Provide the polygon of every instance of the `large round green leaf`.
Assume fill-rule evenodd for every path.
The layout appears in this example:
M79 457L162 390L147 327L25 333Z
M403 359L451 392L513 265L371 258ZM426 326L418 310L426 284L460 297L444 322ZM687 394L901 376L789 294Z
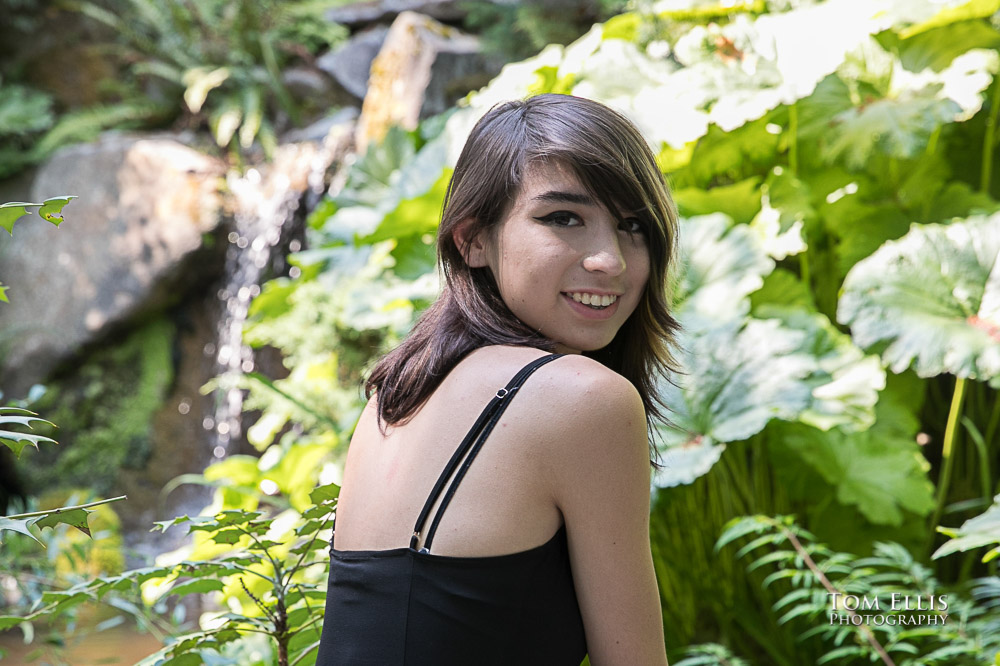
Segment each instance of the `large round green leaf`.
M708 471L720 457L724 443L746 439L758 433L773 419L796 421L825 430L838 427L844 432L865 430L874 423L878 391L885 387L885 375L876 356L866 356L845 336L824 317L798 308L760 307L760 315L774 317L766 320L750 318L743 323L733 322L699 330L686 329L679 339L681 371L658 388L671 409L672 425L660 428L664 468L655 475L654 484L666 487L690 482Z
M825 431L839 426L846 431L867 430L875 422L875 406L879 399L879 392L886 386L886 375L877 356L864 354L852 341L848 335L842 333L823 315L797 307L762 305L755 309L755 317L779 319L786 328L802 332L805 336L801 350L808 352L816 364L803 383L810 388L809 404L798 415L797 420Z
M913 226L908 234L897 241L887 242L871 256L856 264L845 280L838 308L838 321L851 327L852 335L859 346L867 348L879 343L888 344L882 352L883 361L896 373L912 366L921 377L928 377L947 372L965 378L992 380L993 385L1000 385L1000 219L999 214L976 216L947 225Z
M670 408L673 427L661 427L665 468L658 473L654 484L664 487L690 482L708 470L721 454L721 448L712 448L723 443L745 439L759 432L773 418L793 419L809 405L810 390L803 382L815 366L815 359L800 351L806 339L805 333L784 328L777 320L748 320L745 326L738 323L723 325L695 332L686 331L679 341L682 372L658 388Z
M749 311L749 294L760 288L764 277L774 269L774 262L766 253L754 233L745 225L733 225L729 218L721 214L713 214L682 220L680 227L680 261L682 272L675 294L675 313L687 329L701 329L713 327L721 322L740 321Z

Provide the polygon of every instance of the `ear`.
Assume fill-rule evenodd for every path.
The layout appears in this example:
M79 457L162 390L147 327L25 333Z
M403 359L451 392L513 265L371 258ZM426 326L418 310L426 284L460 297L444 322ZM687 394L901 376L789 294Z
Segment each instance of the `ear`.
M470 218L458 223L452 231L452 237L459 251L469 267L484 267L488 265L488 254L485 240L486 234L484 229L480 229L477 233L473 233L474 220Z

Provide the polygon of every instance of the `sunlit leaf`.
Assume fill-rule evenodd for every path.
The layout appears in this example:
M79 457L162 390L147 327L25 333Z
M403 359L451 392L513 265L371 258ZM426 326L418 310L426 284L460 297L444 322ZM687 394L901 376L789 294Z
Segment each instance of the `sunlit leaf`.
M56 509L50 512L46 515L35 520L34 524L39 527L55 527L61 524L69 525L81 531L88 536L92 535L89 527L87 515L92 512L88 509L78 508L69 510L61 509Z
M194 593L199 594L206 594L211 592L222 591L226 585L220 580L209 578L200 578L177 585L170 590L169 594L176 597Z
M907 26L900 31L902 38L908 38L923 33L923 32L965 20L988 17L1000 10L1000 0L953 0L938 5L934 3L927 3L930 7L920 7L927 15L916 18ZM917 5L924 3L911 3Z
M19 458L25 446L30 445L37 449L40 442L56 443L54 439L44 436L27 433L8 430L4 426L21 425L30 428L35 424L53 426L53 424L43 419L39 418L32 412L20 408L0 407L0 442L12 450L15 456Z
M74 194L73 196L69 196L48 198L42 203L38 213L42 218L50 222L56 226L58 226L62 223L63 219L61 212L65 205L71 200L77 198Z
M948 225L915 226L900 240L887 243L873 255L856 265L846 277L838 308L838 322L849 326L856 343L865 348L881 343L888 346L880 353L893 372L901 372L912 364L920 376L927 377L946 372L962 377L989 380L1000 376L1000 261L1000 213L989 216L976 216Z
M436 231L442 208L445 194L451 177L451 169L445 169L428 191L416 197L400 201L398 206L384 217L377 228L370 234L358 239L359 243L373 243L395 238L432 233Z
M712 447L718 444L745 439L759 432L773 418L793 419L809 406L811 389L803 382L815 367L815 360L801 350L806 338L805 333L784 328L777 320L750 320L743 327L738 324L722 325L681 336L679 347L683 350L679 356L682 372L670 382L659 387L667 404L671 406L671 419L676 427L661 427L665 453L674 447L686 448L683 460L697 467L697 471L706 472L722 452ZM680 459L670 458L675 465L670 471L657 477L656 484L673 485L692 479L693 471L679 467Z
M6 517L0 517L0 543L3 539L3 531L13 531L27 536L41 543L37 537L29 530L32 522L30 519L14 519Z
M758 211L761 205L760 178L755 176L729 185L722 185L708 189L689 187L676 190L672 193L680 215L690 217L715 213L722 213L728 216L736 223L748 223Z
M710 327L713 322L737 321L749 311L748 295L760 287L764 278L775 266L746 225L733 225L725 215L717 214L696 217L681 221L681 235L680 262L683 268L675 294L675 308L677 315L688 328Z
M926 68L939 72L949 67L956 57L972 49L994 49L1000 46L1000 34L985 21L973 19L954 23L934 29L921 32L899 42L897 46L902 64L910 71L919 72ZM999 8L1000 2L995 3Z
M14 223L23 216L32 214L30 209L38 208L38 215L57 226L63 221L61 210L66 204L77 196L50 197L41 203L19 202L0 203L0 226L12 234Z
M778 305L786 307L793 307L808 311L815 311L816 308L811 290L793 273L784 268L778 268L764 278L762 287L751 294L751 314L758 318L767 318L760 315L760 309L770 305Z
M42 204L36 204L21 202L0 203L0 226L12 234L14 223L22 217L31 214L30 207L39 206Z
M993 504L983 513L964 522L961 527L954 530L939 530L949 534L952 538L936 550L931 557L935 559L957 552L963 552L974 549L1000 544L1000 494L994 498ZM991 553L985 553L983 562L987 556Z
M231 73L229 67L196 67L185 72L183 76L183 82L186 87L184 94L184 101L192 113L199 113L209 93L214 89L222 85L229 77Z
M874 149L896 158L912 158L925 148L932 132L941 125L951 121L960 111L958 104L951 100L938 98L938 89L926 89L920 93L907 96L901 99L877 99L864 106L850 109L832 118L831 141L824 153L828 160L842 159L851 168L860 169L866 164L870 152Z
M798 415L798 420L823 430L839 426L849 431L868 429L875 422L875 408L879 393L886 386L886 376L877 355L867 356L855 345L849 336L838 331L825 316L785 305L762 305L756 309L755 315L761 318L777 318L787 328L803 332L807 335L800 349L812 355L816 365L803 382L812 389L809 404Z

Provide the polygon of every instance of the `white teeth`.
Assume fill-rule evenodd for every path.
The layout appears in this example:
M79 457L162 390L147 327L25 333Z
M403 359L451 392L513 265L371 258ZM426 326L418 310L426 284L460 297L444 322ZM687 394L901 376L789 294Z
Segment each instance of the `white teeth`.
M572 292L568 294L575 301L593 307L606 307L613 303L617 300L617 295L605 295L593 294L586 292Z

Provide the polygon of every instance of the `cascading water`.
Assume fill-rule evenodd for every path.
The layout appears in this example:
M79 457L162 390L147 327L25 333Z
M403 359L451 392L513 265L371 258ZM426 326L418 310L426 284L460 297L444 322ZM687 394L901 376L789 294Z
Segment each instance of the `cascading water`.
M243 176L232 172L226 180L235 203L234 228L228 235L225 263L224 283L217 292L221 310L217 330L217 342L206 346L206 355L214 354L218 386L214 415L204 417L203 428L215 432L215 441L211 453L213 459L223 459L229 454L231 443L241 438L241 418L244 395L238 385L240 376L254 370L253 350L242 342L242 332L252 299L260 293L260 282L274 261L275 248L281 243L286 225L293 218L301 193L293 188L287 174L271 168L266 181L259 169L249 168ZM291 241L289 250L296 251L298 241Z
M218 291L220 310L216 342L206 346L205 354L215 358L217 383L214 415L204 417L203 427L214 434L211 457L215 461L229 455L232 444L242 437L241 421L244 393L240 386L241 375L255 370L254 352L242 341L242 333L252 299L260 293L260 284L268 271L275 274L284 273L284 250L295 252L302 248L298 240L286 241L300 205L304 201L307 208L315 204L323 193L325 176L330 165L342 157L350 144L352 115L339 114L330 119L337 122L321 142L286 144L279 149L274 162L261 169L250 168L244 174L232 173L226 179L234 203L233 230L228 234L225 261L224 283ZM291 278L297 277L300 269L293 267L287 271Z

